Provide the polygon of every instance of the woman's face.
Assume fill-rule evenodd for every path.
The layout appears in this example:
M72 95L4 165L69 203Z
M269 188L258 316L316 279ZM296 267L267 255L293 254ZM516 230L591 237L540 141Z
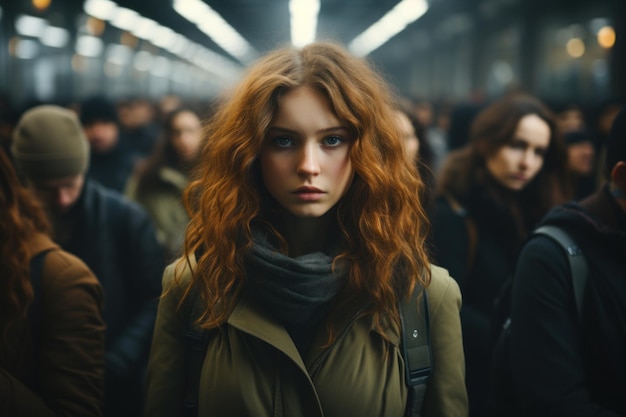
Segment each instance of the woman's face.
M187 111L183 111L175 116L172 121L170 142L175 151L180 157L182 161L192 161L197 155L202 137L201 132L201 121L194 113Z
M279 99L277 112L268 130L260 155L260 162L263 180L268 191L283 207L297 217L320 217L327 213L341 198L347 190L353 177L353 169L349 155L351 140L348 130L342 125L333 113L326 98L315 90L307 86L302 86L289 91Z
M491 174L500 184L509 189L516 191L522 190L540 171L544 162L544 157L549 145L551 132L548 124L537 115L531 114L521 118L511 140L486 159L487 168Z
M403 139L406 156L410 162L415 163L419 149L419 141L416 135L415 130L409 118L406 114L401 111L396 111L395 113L398 126L401 132Z

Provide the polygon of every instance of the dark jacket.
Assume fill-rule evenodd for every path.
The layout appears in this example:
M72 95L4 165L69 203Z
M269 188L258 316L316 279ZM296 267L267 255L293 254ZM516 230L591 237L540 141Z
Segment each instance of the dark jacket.
M0 342L0 415L10 417L102 417L104 393L103 375L104 371L104 341L105 329L101 314L103 298L102 289L95 276L80 259L62 250L45 235L37 234L29 240L28 245L33 256L43 251L49 251L45 256L42 268L37 309L38 318L38 335L33 336L30 330L34 328L26 318L11 327L7 339Z
M582 308L582 318L579 319L573 293L572 281L566 256L556 243L545 237L535 237L530 240L521 253L513 287L512 304L511 354L514 378L525 416L581 416L614 417L626 415L626 307L626 215L604 188L578 204L572 202L551 211L542 223L560 226L570 234L582 250L589 267Z
M309 353L302 358L284 326L248 297L243 297L221 329L211 332L200 381L199 416L283 416L296 417L372 416L402 417L406 405L408 390L404 381L404 367L400 349L399 330L391 328L385 329L388 340L384 339L369 317L357 317L356 313L365 305L360 300L353 300L340 310L335 330L340 336L330 347L324 348L327 337L326 326L319 326ZM464 365L459 316L461 299L458 287L443 268L433 267L431 284L428 289L433 373L428 383L422 417L462 417L467 415L467 400L464 382ZM187 267L178 285L174 278L175 265L171 265L164 273L164 288L169 289L161 300L149 365L146 417L181 417L182 389L185 383L184 367L186 342L183 333L185 326L177 310L178 303L191 274Z
M125 144L121 137L118 144L109 152L102 154L91 153L88 174L90 178L94 179L106 187L117 191L123 193L127 182L132 174L137 158Z
M453 202L444 196L437 197L432 218L431 241L433 248L433 256L436 263L449 270L451 275L459 284L463 298L463 306L461 313L467 369L468 392L470 399L470 416L483 416L488 389L488 369L491 361L492 343L492 317L495 301L507 280L513 276L518 251L523 241L510 213L504 206L499 204L487 195L487 191L479 185L474 185L468 192L461 195L455 195ZM474 238L470 237L469 226L475 230Z
M119 396L120 404L131 400L141 403L141 381L147 359L161 288L161 278L164 267L164 260L161 247L157 241L154 227L146 211L137 204L128 200L118 193L108 189L90 179L86 179L82 194L72 211L72 215L76 216L77 225L70 239L64 248L81 258L94 272L102 284L105 296L104 320L107 326L106 354L107 390L107 408Z

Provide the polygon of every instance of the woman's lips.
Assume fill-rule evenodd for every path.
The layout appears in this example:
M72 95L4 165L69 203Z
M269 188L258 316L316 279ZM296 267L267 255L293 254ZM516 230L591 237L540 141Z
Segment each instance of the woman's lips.
M299 199L308 201L312 201L320 199L325 193L325 192L315 187L300 187L293 192Z

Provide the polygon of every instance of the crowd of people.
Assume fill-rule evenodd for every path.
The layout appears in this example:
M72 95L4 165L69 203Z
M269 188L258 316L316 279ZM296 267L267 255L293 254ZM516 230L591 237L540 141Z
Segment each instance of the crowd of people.
M13 118L2 116L0 176L0 414L10 416L166 417L175 416L389 416L494 417L493 372L502 305L510 315L512 396L518 416L626 416L626 113L626 106L618 100L603 106L592 120L579 105L553 103L528 93L514 92L487 102L440 105L399 95L367 62L332 43L315 43L302 48L282 47L264 56L249 68L238 85L215 101L199 104L177 99L154 103L144 99L119 101L102 93L68 105L41 103L28 106ZM556 225L572 236L588 267L581 308L576 304L567 254L550 237L532 235L538 225ZM410 364L418 356L427 358L426 371L415 377ZM414 319L402 312L405 305L413 305L410 315L427 321L425 329L413 327ZM408 349L413 338L425 346L419 355Z

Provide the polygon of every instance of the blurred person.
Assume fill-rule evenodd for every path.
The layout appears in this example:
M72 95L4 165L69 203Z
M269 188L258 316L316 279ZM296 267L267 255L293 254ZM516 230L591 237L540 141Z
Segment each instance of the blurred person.
M596 183L600 188L606 180L604 174L605 168L603 164L606 158L605 152L606 142L609 132L615 118L624 106L624 101L616 98L606 101L600 108L599 113L596 118L595 128L596 127L594 134L596 138L595 145L597 158L596 159L597 164L596 171Z
M94 96L83 101L80 105L80 120L84 128L86 136L90 144L91 156L89 167L88 176L96 180L104 186L122 193L133 170L138 157L127 145L121 136L116 107L112 101L103 96Z
M386 84L365 62L333 44L313 43L301 49L287 48L271 52L254 65L207 125L206 146L202 148L199 177L186 189L185 200L191 211L183 258L167 267L150 359L146 416L181 416L185 380L186 342L179 304L195 300L200 317L196 324L207 332L199 389L198 416L226 415L231 416L272 415L305 416L404 416L410 394L401 351L399 303L427 289L433 367L421 411L423 416L466 416L466 403L459 312L461 302L458 287L445 270L431 265L424 249L426 218L419 196L421 184L415 167L407 160Z
M563 136L567 151L568 165L568 169L571 181L574 200L579 200L587 196L596 191L597 185L595 171L595 150L593 137L586 131L581 130L566 132Z
M122 132L125 138L128 149L135 155L140 158L144 158L151 154L156 143L160 135L160 129L157 114L157 105L146 98L138 97L132 97L120 102L118 106L120 117Z
M198 114L190 108L181 107L169 114L164 124L164 134L150 157L140 165L134 176L130 179L125 195L144 206L153 219L157 232L157 238L166 250L166 259L173 260L181 255L184 232L189 219L187 212L182 203L182 193L188 184L191 171L197 160L202 138L202 125Z
M405 104L400 104L395 110L396 121L404 141L406 155L409 161L416 166L424 185L422 189L421 200L424 207L427 213L431 211L434 203L434 199L433 195L435 186L435 178L431 166L432 154L429 143L426 139L426 130L424 127Z
M50 227L43 210L20 183L16 173L5 152L0 149L0 339L0 416L70 416L102 417L104 393L104 326L101 315L103 298L102 289L95 276L81 260L58 247L48 236Z
M464 147L468 143L471 125L476 116L481 110L484 105L472 102L467 103L457 103L452 109L450 113L448 136L448 151L450 151Z
M551 112L539 101L533 97L524 95L512 95L496 101L478 114L471 127L469 143L464 147L450 154L438 179L435 206L432 218L431 238L435 262L447 269L460 285L463 296L461 315L467 364L467 384L471 416L484 416L488 390L488 371L491 360L493 336L491 322L494 302L513 273L516 258L522 243L532 228L551 207L568 199L565 149Z
M574 103L569 103L565 104L557 104L553 105L558 127L562 133L582 130L586 128L585 117L579 105Z
M556 226L567 232L575 242L588 267L580 312L575 301L573 283L567 255L557 243L546 237L536 236L529 240L522 250L517 264L512 295L512 321L510 347L513 381L518 393L520 415L529 417L558 416L576 417L591 416L613 417L626 416L626 255L626 110L622 110L615 120L607 140L607 150L605 164L606 185L580 202L570 202L549 212L540 225Z
M58 106L42 105L25 112L14 130L12 151L15 161L29 188L43 205L52 224L56 243L85 262L94 273L102 285L106 299L103 317L106 325L105 378L106 387L105 416L139 416L143 397L142 384L161 286L160 279L164 266L163 254L149 216L143 208L86 176L89 162L89 143L74 112Z

